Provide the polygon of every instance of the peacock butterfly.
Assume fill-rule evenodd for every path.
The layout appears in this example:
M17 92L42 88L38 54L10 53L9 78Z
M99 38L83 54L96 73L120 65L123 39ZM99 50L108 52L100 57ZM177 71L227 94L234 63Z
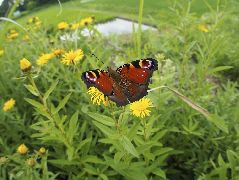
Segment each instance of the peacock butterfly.
M158 65L157 60L150 58L145 59L137 60L119 67L116 71L111 68L108 68L108 71L100 70L99 69L87 71L82 74L82 79L86 84L88 88L92 86L96 87L100 91L111 100L119 106L124 106L130 103L138 100L148 94L147 90L149 85L150 79L154 71L158 69Z

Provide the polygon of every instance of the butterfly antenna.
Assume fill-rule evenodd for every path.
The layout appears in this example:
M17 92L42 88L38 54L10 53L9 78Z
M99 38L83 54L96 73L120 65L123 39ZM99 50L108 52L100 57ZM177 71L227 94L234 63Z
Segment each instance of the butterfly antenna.
M93 56L104 65L104 61L103 63L94 53L90 54Z

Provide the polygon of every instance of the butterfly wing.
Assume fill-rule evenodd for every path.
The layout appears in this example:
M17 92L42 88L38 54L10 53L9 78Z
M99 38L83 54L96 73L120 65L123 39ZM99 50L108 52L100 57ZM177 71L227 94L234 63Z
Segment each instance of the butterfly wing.
M96 69L97 70L92 70L82 73L82 79L85 83L87 86L87 88L94 86L95 87L100 91L107 96L111 94L112 92L113 82L111 78L109 76L107 72Z
M147 59L138 60L134 61L129 64L125 64L117 69L117 71L122 77L135 83L142 84L147 84L149 81L152 75L153 71L157 70L158 69L158 65L157 60L151 58L147 58Z
M158 66L156 59L148 58L147 59L137 60L130 63L131 64L126 64L118 68L117 71L121 76L121 84L125 84L125 90L124 92L130 102L133 102L138 100L147 95L147 92L150 79L151 78L154 71L157 70Z
M87 72L82 73L82 78L88 88L93 86L95 87L111 100L117 104L119 106L123 106L129 103L126 96L124 94L120 89L120 88L114 80L114 79L110 77L108 72L104 71L101 71L97 69L98 70L85 71Z

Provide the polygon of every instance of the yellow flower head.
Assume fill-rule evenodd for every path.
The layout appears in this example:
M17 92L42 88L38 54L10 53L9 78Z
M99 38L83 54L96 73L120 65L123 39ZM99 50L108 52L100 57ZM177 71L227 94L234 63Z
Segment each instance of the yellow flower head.
M58 29L60 30L64 30L69 28L69 24L65 22L60 22L58 25Z
M105 95L96 88L95 87L91 87L89 88L87 93L91 96L91 100L93 104L101 105L99 104L103 103L106 107L109 103L109 101L107 97L105 97Z
M152 106L152 103L150 99L146 98L143 98L138 101L136 101L130 104L130 109L132 112L132 114L138 117L144 118L145 116L149 116L151 111L147 109Z
M27 23L30 24L33 22L33 18L29 18Z
M42 54L37 60L37 62L36 60L37 65L41 66L48 63L49 60L54 57L54 54L52 53L45 53L47 54Z
M65 50L61 48L57 48L59 49L55 49L52 51L55 56L59 56L65 52Z
M35 23L40 21L40 18L38 17L33 17L29 18L27 23L30 24Z
M23 72L27 72L31 70L31 65L30 61L25 58L24 58L20 60L20 68Z
M3 107L3 111L5 111L5 112L13 108L15 104L15 100L12 98L11 99L5 102Z
M12 40L17 38L19 34L16 30L12 29L13 30L10 30L7 36L8 41L9 40Z
M42 23L42 21L37 21L36 23L35 21L35 25L38 29L41 25Z
M0 57L4 54L4 50L2 49L0 49Z
M70 50L72 51L67 52L64 54L62 59L61 60L62 63L66 65L74 65L78 62L84 57L84 53L83 53L82 49L77 49L76 51Z
M36 163L36 160L35 159L31 157L32 158L28 158L26 161L26 163L29 167L33 167Z
M198 24L198 29L202 32L208 33L209 31L209 29L207 25L205 24L200 24L199 26Z
M78 23L73 23L75 24L71 24L70 28L71 30L75 30L79 28L80 24Z
M80 26L86 26L92 24L92 23L94 19L94 17L92 16L90 17L85 18L80 21Z
M23 38L23 42L24 41L28 42L30 39L31 38L27 35L26 34Z
M40 155L44 155L46 153L46 149L43 147L41 147L38 152L39 152Z
M28 29L31 30L31 29L34 30L40 28L40 27L42 23L42 21L38 18L40 17L33 17L29 19L27 23L29 25Z
M12 29L8 31L10 32L8 33L13 34L18 32L14 29Z
M24 144L20 144L22 145L18 146L17 151L19 154L23 155L27 153L28 151L28 147Z

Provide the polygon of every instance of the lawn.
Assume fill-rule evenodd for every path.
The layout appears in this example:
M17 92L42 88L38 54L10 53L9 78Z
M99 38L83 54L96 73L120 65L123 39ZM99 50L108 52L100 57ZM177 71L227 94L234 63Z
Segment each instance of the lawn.
M169 1L143 0L126 0L116 1L108 0L86 1L72 1L62 3L62 12L58 4L45 5L24 13L22 16L13 20L22 25L27 31L8 22L1 24L0 67L0 179L68 179L72 180L85 179L143 179L198 179L202 180L223 179L239 179L239 143L238 139L239 133L239 100L238 81L239 73L238 4L236 0L187 1L183 0ZM95 29L94 24L110 20L115 17L122 17L153 25L157 28L157 31L134 31L130 34L104 36ZM84 29L90 31L89 36L84 35ZM62 40L66 35L72 38ZM116 71L115 68L127 64ZM143 6L143 12L138 10ZM138 59L146 59L141 61L134 61ZM106 70L100 72L95 69Z

